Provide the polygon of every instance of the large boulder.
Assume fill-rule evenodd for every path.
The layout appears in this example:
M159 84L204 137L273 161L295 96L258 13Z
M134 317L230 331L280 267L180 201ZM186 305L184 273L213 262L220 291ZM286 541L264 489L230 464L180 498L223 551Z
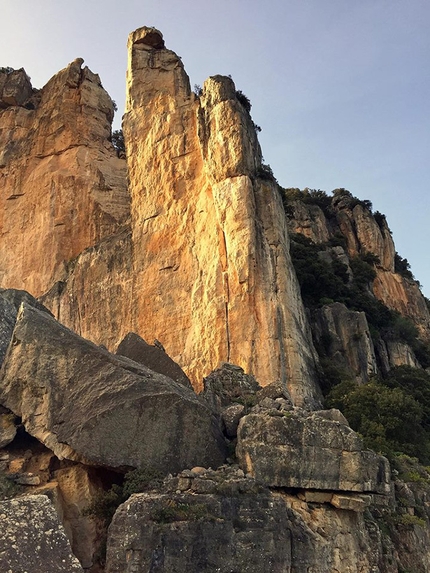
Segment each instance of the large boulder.
M168 378L130 360L116 356L76 335L45 313L23 303L20 309L9 347L0 374L0 403L20 417L27 432L43 443L59 457L112 468L139 468L150 466L166 473L197 465L216 467L222 463L224 456L222 439L217 433L213 415L192 391Z
M38 495L0 502L1 533L0 538L0 571L18 573L24 572L35 573L84 573L76 557L72 554L71 549L63 528L58 519L57 514L53 506L45 495Z
M372 451L363 449L362 440L348 425L341 413L336 410L320 411L311 413L302 411L286 412L267 410L266 412L252 413L242 418L238 430L238 443L236 451L241 468L256 479L269 486L276 487L386 493L390 492L390 470L388 460Z

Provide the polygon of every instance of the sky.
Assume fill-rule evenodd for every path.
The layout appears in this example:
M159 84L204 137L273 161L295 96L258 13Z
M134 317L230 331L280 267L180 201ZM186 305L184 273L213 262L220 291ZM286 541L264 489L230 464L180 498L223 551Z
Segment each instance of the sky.
M154 26L162 31L167 47L181 56L192 86L215 74L231 75L236 85L251 99L253 120L263 129L259 137L265 159L283 187L315 188L329 192L342 186L359 198L372 200L374 209L386 214L399 254L407 259L426 296L430 298L430 268L427 249L430 244L430 195L428 191L430 179L430 4L429 0L238 0L121 0L0 0L1 37L0 42L0 66L24 67L32 79L33 86L40 88L57 72L77 57L82 57L91 70L99 74L103 84L118 106L114 127L119 129L125 100L126 47L128 33L141 26Z

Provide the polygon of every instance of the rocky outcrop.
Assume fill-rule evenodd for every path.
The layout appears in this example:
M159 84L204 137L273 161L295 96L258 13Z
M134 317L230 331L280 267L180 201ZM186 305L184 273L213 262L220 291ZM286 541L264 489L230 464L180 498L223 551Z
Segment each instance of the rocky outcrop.
M343 242L349 258L370 253L376 257L379 262L373 266L377 276L371 285L372 293L389 308L412 320L419 330L421 339L430 340L430 313L418 285L415 281L396 272L395 263L396 252L392 236L385 217L378 213L373 214L368 204L355 198L346 190L335 190L330 207L323 209L316 204L306 203L296 199L288 202L288 225L291 232L303 234L316 243L324 243L335 240Z
M27 107L31 109L31 105L29 101L34 94L30 79L24 69L15 70L11 68L0 68L0 109L12 106L23 106L27 104Z
M250 414L241 419L238 430L238 442L236 451L240 465L245 472L264 484L274 487L297 488L336 491L390 493L390 468L387 460L371 451L363 449L362 440L348 425L344 417L337 410L319 411L313 413L285 412L270 409L265 412Z
M71 549L63 528L60 524L56 511L46 496L39 495L0 502L0 512L2 527L2 533L0 537L0 570L7 572L29 571L36 572L42 571L46 573L84 573L76 557L72 554Z
M66 264L86 248L118 230L127 220L129 213L129 199L126 183L125 162L118 159L112 145L109 141L113 109L112 101L101 85L99 77L87 68L81 68L83 60L77 59L51 79L39 94L39 100L33 105L22 107L32 91L28 78L22 70L6 74L6 81L1 92L2 72L0 76L1 100L9 105L0 111L0 185L2 189L0 226L2 238L0 245L0 284L4 287L23 288L38 297L63 276Z
M325 353L336 367L360 383L368 381L372 375L376 374L378 370L373 342L369 330L366 317L364 312L357 312L349 310L341 303L334 303L317 310L314 316L313 329L314 335L323 353Z
M223 460L223 445L221 439L216 437L213 417L191 390L128 359L115 356L74 334L45 313L23 304L18 315L12 338L0 375L0 402L21 418L26 431L52 450L57 457L81 461L88 464L118 468L151 466L165 472L174 471L195 464L218 466Z
M138 573L143 573L151 570L163 573L186 571L198 573L204 572L278 573L291 571L291 544L286 507L282 500L273 496L269 492L244 478L222 479L215 473L194 479L206 486L206 491L185 491L168 495L155 493L134 495L119 508L109 529L106 573L120 573L128 569ZM192 478L178 478L191 483Z

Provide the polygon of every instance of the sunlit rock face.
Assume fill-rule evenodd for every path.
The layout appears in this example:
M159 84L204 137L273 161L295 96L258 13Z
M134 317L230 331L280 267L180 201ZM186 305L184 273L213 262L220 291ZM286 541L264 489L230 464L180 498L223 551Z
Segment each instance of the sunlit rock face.
M127 86L127 106L123 126L127 149L132 210L132 235L135 279L136 319L134 330L149 341L156 338L162 342L168 352L186 371L198 389L203 376L224 361L238 364L264 385L280 379L288 383L291 394L298 403L315 403L318 395L314 381L314 353L296 279L289 256L288 236L280 198L273 180L260 179L261 153L250 115L236 96L235 86L230 78L216 76L208 79L199 98L191 92L188 78L178 55L164 48L161 33L151 28L142 28L130 35Z
M37 297L50 288L55 281L63 277L65 264L85 249L120 228L129 216L129 203L124 162L118 159L109 138L113 111L113 102L101 85L99 77L86 67L82 68L83 59L77 59L51 79L39 93L32 89L23 69L0 76L0 187L2 191L0 199L0 282L2 287L24 288Z

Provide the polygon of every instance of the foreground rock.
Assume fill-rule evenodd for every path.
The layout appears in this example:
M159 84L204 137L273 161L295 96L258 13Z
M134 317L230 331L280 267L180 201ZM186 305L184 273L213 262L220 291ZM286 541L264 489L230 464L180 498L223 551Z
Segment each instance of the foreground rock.
M201 484L207 482L210 493L185 492L177 494L135 494L119 508L109 529L106 573L122 573L127 570L136 573L155 571L159 573L216 573L229 573L233 571L244 573L279 573L291 571L291 549L286 506L280 498L275 498L267 490L256 493L257 488L254 482L254 492L249 492L249 480L242 478L224 481L215 471L205 479L202 475L199 479ZM240 491L241 484L247 489L246 493Z
M18 315L12 338L0 375L0 403L21 418L26 431L48 447L56 456L95 465L122 468L151 466L166 473L197 465L217 467L224 459L222 438L218 438L212 415L191 390L128 359L115 356L74 334L45 313L23 304Z
M238 443L236 452L242 469L264 484L276 487L367 492L390 493L390 470L388 461L383 457L369 450L364 450L361 438L348 425L341 413L336 410L320 411L312 413L284 412L268 408L265 412L250 414L241 419L238 430Z
M63 528L58 519L56 511L46 496L38 495L0 502L0 521L1 525L0 546L0 570L5 573L9 572L18 573L22 572L37 573L84 573L76 557L72 554L71 549Z

